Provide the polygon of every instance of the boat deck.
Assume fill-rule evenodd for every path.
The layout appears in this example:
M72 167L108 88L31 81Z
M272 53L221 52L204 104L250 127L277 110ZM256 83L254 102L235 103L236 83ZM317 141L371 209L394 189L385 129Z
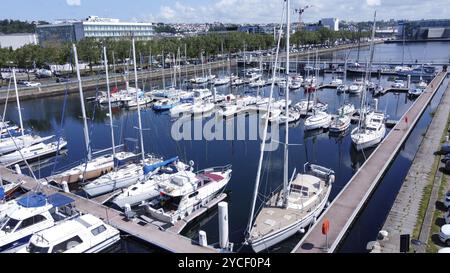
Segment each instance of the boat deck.
M103 220L114 227L124 232L170 252L181 253L214 253L218 251L213 248L201 246L194 242L190 239L179 235L173 232L160 230L158 226L147 223L136 219L128 220L123 213L119 211L100 204L96 202L71 193L61 193L75 200L74 204L76 209L83 213L89 213ZM44 193L49 195L59 191L58 188L48 185L42 181L40 183L28 176L20 175L5 167L0 166L0 175L2 179L10 182L23 181L22 188L29 191L39 189Z
M283 208L279 203L282 197L282 189L276 193L270 198L265 207L262 208L255 220L251 234L252 238L256 239L261 236L265 236L275 231L289 226L303 219L314 210L315 207L321 202L328 192L328 188L323 180L313 176L300 174L292 183L294 185L301 186L303 192L291 190L289 197L289 204L288 208ZM295 208L296 205L300 208ZM310 196L308 198L308 192Z
M361 167L318 220L293 250L293 252L300 253L308 253L335 252L343 238L367 200L403 144L427 107L444 80L448 72L440 72L433 80L424 92L406 112L402 118ZM325 237L322 233L322 226L326 218L330 221L330 228L328 236L329 248L326 245ZM406 123L404 117L408 117L409 123Z

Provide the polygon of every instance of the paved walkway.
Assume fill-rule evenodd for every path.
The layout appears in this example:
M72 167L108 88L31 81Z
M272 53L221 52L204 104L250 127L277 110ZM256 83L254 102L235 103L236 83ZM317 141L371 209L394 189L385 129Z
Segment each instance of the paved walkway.
M443 96L440 104L421 144L403 184L382 229L389 233L388 238L382 241L379 241L381 249L377 248L374 252L393 253L398 253L400 250L400 234L412 234L418 220L418 213L423 194L424 189L427 185L429 177L434 177L436 173L432 172L432 166L435 160L434 152L439 150L442 133L444 129L449 115L450 107L450 84ZM432 222L433 212L431 211L426 213L420 238L426 242ZM430 199L430 204L435 204L441 176L433 181L435 181L432 192L435 192L435 197ZM434 205L428 206L434 209Z

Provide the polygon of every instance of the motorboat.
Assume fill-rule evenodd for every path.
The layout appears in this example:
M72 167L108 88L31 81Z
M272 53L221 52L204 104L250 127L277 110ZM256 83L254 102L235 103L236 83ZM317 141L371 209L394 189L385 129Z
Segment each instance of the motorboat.
M328 104L320 101L318 100L317 100L313 107L313 110L317 111L321 111L323 112L327 111L328 107Z
M320 111L314 111L312 116L308 117L305 121L304 128L306 130L313 130L321 128L325 128L323 129L329 128L330 125L332 120L330 115L328 113Z
M23 148L15 152L1 156L0 157L0 163L4 164L11 165L22 162L25 160L33 160L42 157L57 153L67 145L67 141L61 138L59 141L55 141L50 143L38 143L38 144Z
M337 91L341 93L346 92L348 92L349 88L350 87L346 84L342 84L337 86Z
M151 171L147 170L148 175L141 178L135 184L123 189L121 193L113 199L112 203L123 209L126 205L133 206L137 205L145 201L148 201L160 195L158 188L158 185L170 180L172 176L180 172L192 170L192 166L189 166L180 161L177 157L171 159L161 162L153 166Z
M234 104L228 104L221 106L221 107L218 112L218 115L224 117L232 116L236 114L238 110L238 106Z
M28 243L16 251L16 253L97 253L106 249L120 241L120 231L104 222L100 219L90 214L85 214L72 219L68 220L32 235Z
M279 121L279 119L282 112L282 110L275 108L261 116L261 118L263 121L267 119L268 117L269 122L274 123L280 122Z
M339 86L343 84L343 80L338 78L334 79L333 79L331 83L331 85L334 85Z
M17 203L19 206L7 214L0 222L0 251L2 252L19 247L27 243L32 235L35 233L51 227L60 222L70 218L76 215L73 209L72 205L75 200L59 193L48 196L41 193L30 193L18 199Z
M301 101L295 104L294 107L298 109L301 113L305 114L313 109L315 105L315 102L311 100L301 100Z
M351 118L347 115L341 115L337 117L331 122L329 129L330 133L339 133L347 130L350 126L351 122Z
M165 111L169 110L174 107L179 103L179 99L163 99L158 101L153 104L153 109L156 111Z
M356 110L353 104L349 103L347 103L343 105L343 106L338 109L338 114L341 115L352 115L354 114Z
M206 89L194 89L192 90L194 94L194 98L197 100L203 100L211 98L213 95L211 91L211 90L204 88Z
M186 114L186 113L190 114L192 112L193 104L194 103L182 103L180 104L179 104L170 109L170 115L173 117L177 117L180 115Z
M282 124L286 122L286 118L288 121L288 123L294 123L300 120L301 116L301 114L298 110L294 108L290 108L287 115L286 116L286 111L284 111L279 115L278 119L278 123Z
M266 81L262 79L258 79L258 80L253 81L249 83L249 87L252 88L259 88L263 87L267 85L267 82Z
M224 85L225 85L229 84L231 79L229 78L231 77L220 77L222 78L218 78L213 81L213 84L217 86Z
M149 97L143 96L145 97L140 97L139 100L134 99L127 102L126 105L127 108L136 108L139 102L140 107L141 106L145 106L151 103L153 100Z
M412 97L417 97L421 95L423 93L424 89L419 88L415 88L413 89L409 89L408 91L408 95Z
M145 211L153 218L166 223L174 224L182 220L198 210L203 208L221 192L228 183L231 178L232 169L230 164L229 166L211 168L195 173L188 171L180 172L172 176L168 182L160 184L159 190L160 195L145 205Z
M362 92L364 88L364 84L363 82L359 82L355 81L349 86L348 91L349 93L354 94L358 94Z
M393 84L390 86L393 88L405 88L405 86L406 86L404 81L402 80L395 80Z
M200 114L207 113L213 110L215 106L215 104L211 102L197 102L199 103L195 103L192 107L192 113L195 115Z
M351 134L351 138L355 148L359 151L378 145L382 141L386 134L385 117L383 113L376 112L372 112L366 113L365 118L360 126L354 129Z

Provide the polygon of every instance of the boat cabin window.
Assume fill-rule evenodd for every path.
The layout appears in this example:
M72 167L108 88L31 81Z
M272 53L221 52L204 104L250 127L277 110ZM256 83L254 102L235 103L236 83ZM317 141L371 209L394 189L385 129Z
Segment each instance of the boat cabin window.
M30 243L27 247L27 251L30 253L48 253L49 248L47 247L41 247L37 246L32 243Z
M53 253L62 253L75 247L84 242L82 240L79 236L75 236L58 244L53 247L52 252Z
M45 217L41 215L36 215L32 217L30 217L28 218L23 220L19 226L17 230L23 229L38 223L46 220L46 217Z
M200 193L197 191L193 193L188 196L188 198L192 198L198 195Z
M13 231L19 222L18 220L8 217L6 217L3 225L1 229L3 231L7 233L9 233Z
M91 233L95 236L97 236L99 234L104 232L105 230L106 232L106 227L103 225L100 226L92 230L91 229Z

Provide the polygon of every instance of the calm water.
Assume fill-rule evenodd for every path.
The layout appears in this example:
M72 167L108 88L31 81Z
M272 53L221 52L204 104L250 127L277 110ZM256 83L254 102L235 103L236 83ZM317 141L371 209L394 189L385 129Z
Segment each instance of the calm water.
M149 108L141 110L144 130L145 151L167 157L179 156L184 162L194 160L196 170L214 166L233 165L232 179L225 189L228 194L229 209L230 239L235 245L235 249L239 249L247 226L259 155L259 141L174 141L171 136L171 129L173 122L168 113L156 113ZM42 167L34 173L38 177L48 176L54 170L60 170L83 159L85 155L83 131L79 98L77 94L70 94L67 99L62 128L61 123L64 100L64 96L26 101L21 102L24 124L42 135L60 134L68 140L68 155L50 159L39 162L36 167ZM290 129L290 143L297 144L290 147L289 167L291 172L295 169L302 171L304 162L316 163L334 169L336 173L336 180L330 198L333 199L345 185L370 154L371 149L364 154L356 152L352 146L349 133L341 138L330 137L328 133L317 132L304 134L303 120ZM426 113L387 174L350 234L341 251L364 251L367 242L373 240L382 225L414 156L422 134L430 121L430 115ZM113 114L116 144L124 144L128 150L135 150L137 146L138 132L135 128L137 124L137 111L115 108ZM266 153L257 208L261 205L261 200L282 183L283 159L283 150L281 145L277 151ZM89 117L92 147L96 150L108 149L111 145L109 122L106 108L101 109L87 102L87 112ZM214 209L187 228L183 234L196 240L199 229L206 230L209 244L218 242L217 209ZM404 94L389 93L379 99L379 109L385 111L391 119L399 119L413 102ZM414 54L442 61L448 59L450 44L429 43L408 45ZM329 112L335 113L345 99L359 107L361 96L338 95L334 89L324 89L317 92L318 99L329 104ZM129 252L147 252L160 251L137 240L125 238L116 251ZM376 57L382 60L401 59L401 47L395 44L377 46ZM269 251L288 252L298 241L301 235L297 235ZM15 105L12 101L8 106L6 119L19 123ZM293 103L307 97L302 90L289 93ZM319 82L331 82L331 74L320 75ZM372 81L380 81L385 86L389 85L387 76ZM229 93L229 87L217 87L218 93ZM246 86L232 92L241 94L248 90ZM269 86L260 91L267 96L269 92ZM345 52L333 53L333 57L338 58ZM281 97L280 93L275 86L275 97ZM284 139L284 130L280 130L280 139ZM431 109L437 104L438 95L434 100ZM86 96L96 95L94 90ZM221 74L225 71L219 70L214 73ZM209 118L205 118L202 122L207 122ZM152 85L162 84L153 82Z

